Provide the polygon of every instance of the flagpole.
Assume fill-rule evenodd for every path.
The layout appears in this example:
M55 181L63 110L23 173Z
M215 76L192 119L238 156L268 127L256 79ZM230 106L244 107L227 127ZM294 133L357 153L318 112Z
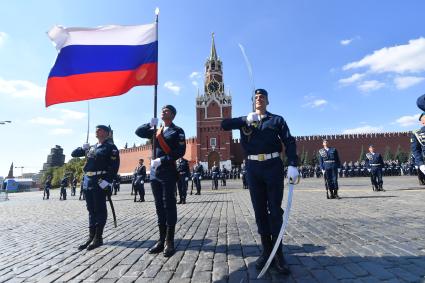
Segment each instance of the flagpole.
M157 48L157 81L155 85L154 86L154 118L157 118L157 98L158 78L158 70L159 62L158 58L159 48L158 29L159 8L157 7L155 10L156 18L155 20L156 24L156 28ZM152 141L152 159L156 159L156 153L155 149L156 143L156 132L157 128L155 125Z
M89 139L89 135L90 119L90 110L89 101L87 101L87 116L88 114L87 123L87 130L86 143L88 143Z

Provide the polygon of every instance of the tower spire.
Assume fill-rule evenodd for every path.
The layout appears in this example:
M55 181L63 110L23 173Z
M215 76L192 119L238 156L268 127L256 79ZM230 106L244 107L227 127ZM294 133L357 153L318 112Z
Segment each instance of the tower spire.
M212 34L212 43L211 47L210 58L208 59L213 60L217 60L218 57L217 56L215 45L214 36L214 31Z

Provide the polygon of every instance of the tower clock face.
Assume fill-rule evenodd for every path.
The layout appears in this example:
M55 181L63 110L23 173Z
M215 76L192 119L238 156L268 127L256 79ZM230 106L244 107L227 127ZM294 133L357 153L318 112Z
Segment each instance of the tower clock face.
M218 91L220 86L219 87L219 83L215 81L211 81L208 85L208 90L211 92L216 92Z

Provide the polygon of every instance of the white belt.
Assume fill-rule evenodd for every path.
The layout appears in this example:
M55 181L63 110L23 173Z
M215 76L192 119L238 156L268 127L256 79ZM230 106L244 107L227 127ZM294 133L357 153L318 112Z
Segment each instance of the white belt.
M327 163L331 163L336 161L333 160L327 160L323 162Z
M106 171L97 171L93 172L85 172L86 177L87 176L91 176L89 177L93 176L105 174L108 172Z
M369 164L372 166L380 166L382 164Z
M273 152L275 153L264 154L252 155L248 155L247 159L248 158L250 160L263 161L278 157L280 156L280 153L278 152Z

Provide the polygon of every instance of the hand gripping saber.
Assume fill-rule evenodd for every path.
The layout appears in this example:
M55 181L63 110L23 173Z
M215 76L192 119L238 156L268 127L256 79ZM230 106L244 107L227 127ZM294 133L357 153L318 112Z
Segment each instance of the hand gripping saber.
M284 212L283 221L279 234L272 251L266 263L257 278L258 279L260 279L267 271L279 247L281 242L282 242L284 235L289 219L290 212L291 210L292 200L294 185L293 183L289 183L289 189L287 203L286 208Z

